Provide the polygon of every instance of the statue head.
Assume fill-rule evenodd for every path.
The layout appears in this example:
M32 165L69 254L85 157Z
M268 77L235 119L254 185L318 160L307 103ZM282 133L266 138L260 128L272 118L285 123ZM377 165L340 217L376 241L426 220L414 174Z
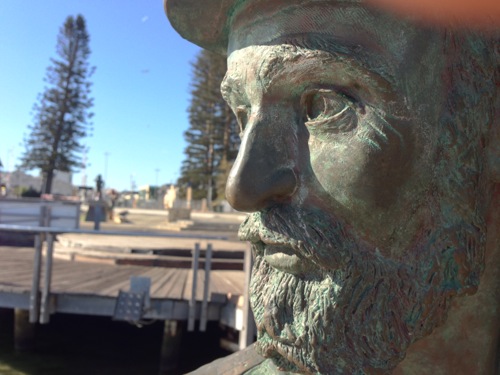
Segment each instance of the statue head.
M214 0L199 2L192 0L167 0L167 12L174 27L188 40L228 55L228 71L221 87L224 97L234 111L241 130L241 148L228 179L226 197L236 209L252 213L240 228L240 238L251 241L255 255L251 299L258 330L258 350L281 368L294 372L336 374L391 371L404 357L409 347L445 321L451 300L476 292L485 263L486 215L499 174L498 143L498 39L466 31L429 27L370 8L360 0L250 0L246 1Z

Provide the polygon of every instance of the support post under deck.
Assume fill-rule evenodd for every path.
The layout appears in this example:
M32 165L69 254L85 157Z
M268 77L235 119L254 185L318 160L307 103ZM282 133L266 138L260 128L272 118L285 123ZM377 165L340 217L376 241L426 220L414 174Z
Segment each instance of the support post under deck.
M180 348L183 330L183 326L182 322L174 320L166 320L164 323L164 328L161 351L160 358L160 375L165 375L173 373L177 370L179 365Z
M20 309L15 309L14 336L14 347L16 351L21 352L31 351L34 347L35 339L35 324L30 323L29 315L29 311Z
M4 348L8 348L12 347L13 341L14 314L14 310L9 308L0 308L0 352Z

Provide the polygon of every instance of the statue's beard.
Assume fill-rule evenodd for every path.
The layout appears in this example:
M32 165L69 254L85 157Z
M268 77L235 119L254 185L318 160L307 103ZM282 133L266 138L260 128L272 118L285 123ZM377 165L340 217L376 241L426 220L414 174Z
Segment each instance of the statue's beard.
M385 258L375 249L354 239L343 225L320 211L312 212L287 206L251 215L240 229L240 238L251 241L256 256L251 283L251 301L258 331L257 350L266 357L270 357L281 369L294 372L331 374L363 373L372 371L389 372L404 358L406 349L413 341L427 334L442 321L446 314L448 298L442 290L443 277L435 257L436 250L427 245L437 233L431 233L405 252L405 259L397 261ZM305 272L282 272L269 265L265 258L265 242L285 244L307 264Z

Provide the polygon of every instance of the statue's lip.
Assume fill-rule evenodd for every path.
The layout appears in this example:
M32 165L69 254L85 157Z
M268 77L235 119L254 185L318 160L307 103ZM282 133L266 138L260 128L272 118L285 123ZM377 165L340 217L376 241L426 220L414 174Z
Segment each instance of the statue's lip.
M303 274L306 269L306 262L297 255L290 246L279 244L266 244L265 246L263 258L269 265L276 269L280 271L289 273L297 275L299 274Z

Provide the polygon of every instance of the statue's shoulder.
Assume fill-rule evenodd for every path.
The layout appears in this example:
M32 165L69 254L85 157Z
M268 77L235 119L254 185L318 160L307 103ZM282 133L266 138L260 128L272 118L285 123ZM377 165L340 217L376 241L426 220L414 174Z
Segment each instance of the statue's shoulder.
M191 375L268 375L274 372L271 367L275 368L270 360L266 360L255 351L254 344L248 347L235 353L207 364L188 374ZM277 374L282 373L278 371Z

